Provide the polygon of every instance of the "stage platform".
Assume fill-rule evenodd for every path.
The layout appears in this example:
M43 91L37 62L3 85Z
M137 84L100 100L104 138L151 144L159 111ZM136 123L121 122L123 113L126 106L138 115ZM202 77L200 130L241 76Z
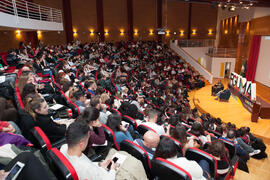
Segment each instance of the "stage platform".
M231 96L228 102L222 102L215 100L216 96L211 96L211 87L212 85L205 86L205 87L195 91L196 92L192 92L193 96L190 100L193 101L194 104L197 109L204 113L208 113L217 118L218 116L224 122L230 122L236 125L238 128L244 126L249 126L251 130L251 132L255 135L264 139L265 143L270 144L270 119L259 119L257 123L251 122L251 113L246 110L243 106L239 98L235 96L231 95ZM223 85L227 84L224 81Z

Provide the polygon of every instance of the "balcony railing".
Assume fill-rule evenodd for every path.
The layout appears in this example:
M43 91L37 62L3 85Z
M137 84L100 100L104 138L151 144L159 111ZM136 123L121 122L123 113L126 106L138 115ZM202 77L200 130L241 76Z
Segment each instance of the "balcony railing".
M61 10L44 6L35 3L29 2L22 0L1 0L0 3L0 13L5 13L19 17L44 21L62 23L62 14Z
M196 40L190 39L192 40L182 40L178 41L178 45L181 47L214 47L215 43L215 40L213 39L200 39Z
M209 48L207 55L211 56L212 57L224 57L235 58L236 56L236 52L237 52L235 48Z

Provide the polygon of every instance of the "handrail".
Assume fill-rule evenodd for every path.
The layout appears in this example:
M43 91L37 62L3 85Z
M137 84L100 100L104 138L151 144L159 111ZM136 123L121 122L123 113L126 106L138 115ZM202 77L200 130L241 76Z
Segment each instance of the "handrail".
M23 17L23 18L39 20L44 21L48 21L53 22L62 23L62 14L61 10L41 5L23 0L4 0L0 1L0 12L9 14L14 15L18 17Z
M188 40L179 40L178 45L181 47L213 47L215 44L215 39L190 39Z
M235 49L237 48L209 48L207 55L211 56L212 57L236 57L237 50Z

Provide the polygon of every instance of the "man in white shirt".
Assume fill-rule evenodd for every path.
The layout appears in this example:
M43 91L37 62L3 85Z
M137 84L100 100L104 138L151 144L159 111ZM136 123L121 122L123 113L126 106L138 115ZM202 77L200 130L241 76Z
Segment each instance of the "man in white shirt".
M155 110L153 109L148 112L147 122L141 123L151 128L156 131L159 135L164 135L166 134L164 128L161 126L157 124L156 124L158 117L158 112Z
M63 154L69 161L75 169L79 179L84 180L111 180L115 179L115 171L117 166L111 159L103 162L98 163L90 162L92 161L87 158L87 156L82 153L85 149L87 146L90 135L89 130L90 130L88 125L84 122L80 121L81 122L77 121L70 125L66 133L66 139L67 143L62 146L60 150ZM106 169L110 162L111 164L112 162L110 169Z

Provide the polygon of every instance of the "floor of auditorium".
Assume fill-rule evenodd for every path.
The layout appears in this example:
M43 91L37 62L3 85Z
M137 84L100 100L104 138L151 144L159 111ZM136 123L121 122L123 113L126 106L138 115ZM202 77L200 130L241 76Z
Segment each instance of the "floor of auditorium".
M244 126L248 126L251 128L251 132L258 136L262 138L267 145L266 153L270 156L270 120L259 119L258 123L252 123L250 119L251 115L242 105L236 98L232 97L230 98L229 102L222 102L216 101L214 96L211 96L211 85L206 85L205 87L198 90L192 91L189 93L189 97L190 103L192 108L196 107L202 112L209 113L215 117L219 117L225 122L230 122L234 123L238 127ZM252 158L248 161L248 165L250 173L243 172L238 169L234 179L239 180L244 180L242 179L248 180L250 179L255 180L259 180L270 179L270 157L262 160L257 160ZM222 80L224 85L228 84L228 80L224 79L226 80ZM217 80L215 78L213 85Z

